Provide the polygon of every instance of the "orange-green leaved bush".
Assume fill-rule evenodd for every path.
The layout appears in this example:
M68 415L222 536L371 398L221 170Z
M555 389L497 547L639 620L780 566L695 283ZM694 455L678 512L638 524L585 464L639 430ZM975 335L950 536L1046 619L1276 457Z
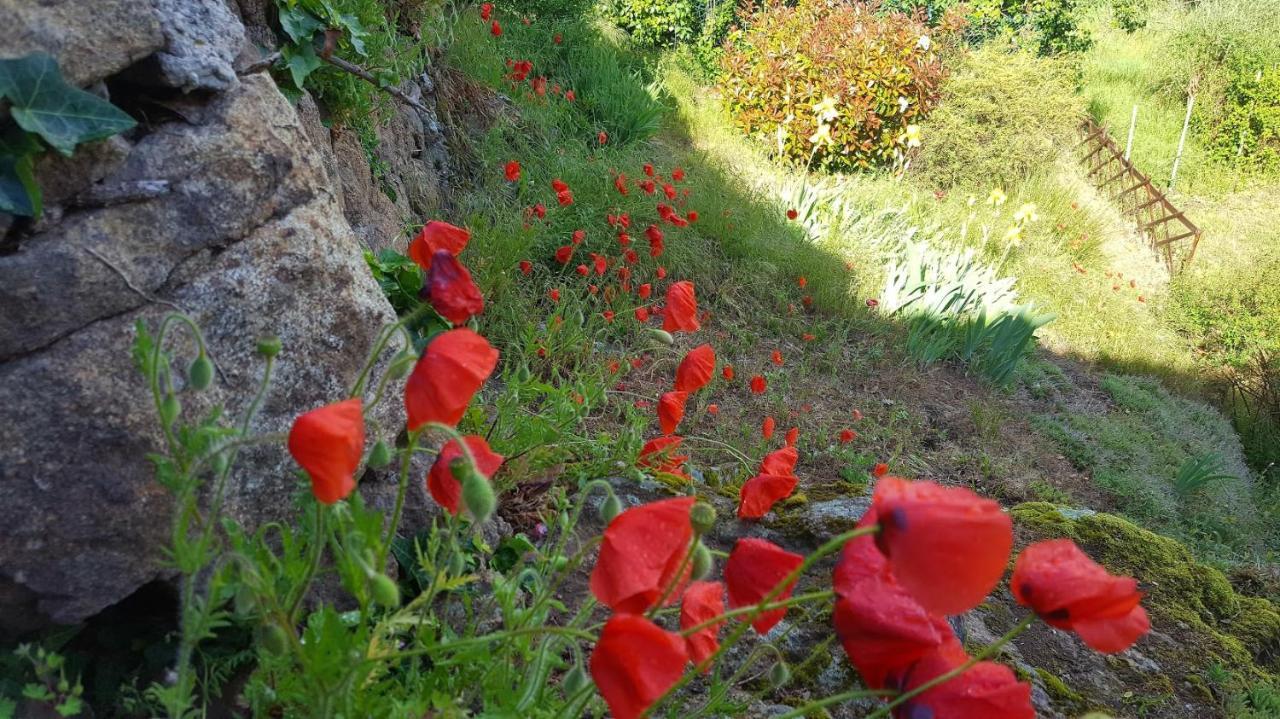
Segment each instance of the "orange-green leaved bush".
M865 168L902 162L909 148L919 144L918 123L937 102L939 84L944 72L943 55L954 37L955 22L932 28L902 14L874 15L861 3L839 3L830 6L822 0L804 0L795 7L770 6L750 17L746 28L731 34L724 54L722 86L725 102L737 125L749 135L762 140L775 154L804 165L835 170Z

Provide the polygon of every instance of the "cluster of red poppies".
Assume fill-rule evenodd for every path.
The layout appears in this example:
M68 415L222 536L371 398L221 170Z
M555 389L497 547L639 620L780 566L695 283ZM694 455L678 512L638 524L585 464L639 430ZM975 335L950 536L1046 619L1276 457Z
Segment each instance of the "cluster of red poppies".
M856 525L868 532L847 541L832 575L835 629L846 652L868 687L913 695L895 707L896 716L942 719L1028 719L1035 716L1030 687L1000 663L971 660L945 617L966 612L981 603L1004 575L1013 543L1011 519L996 504L965 489L884 476L878 481L871 507ZM591 675L616 718L640 717L682 680L689 662L704 670L720 653L720 632L726 622L725 597L733 614L763 636L784 617L804 558L761 538L740 538L725 564L722 581L696 581L687 557L706 528L697 526L694 497L661 500L621 512L605 530L599 558L591 576L591 591L615 613L607 622L590 660ZM1076 632L1086 644L1101 652L1122 652L1148 631L1149 623L1134 579L1110 575L1068 539L1032 543L1018 556L1011 582L1014 597L1052 627ZM647 615L680 597L679 632L666 630ZM788 473L795 454L784 450L765 460L775 477Z
M431 307L455 327L434 337L416 362L405 383L404 396L408 430L415 433L431 423L453 427L460 421L474 396L495 369L500 353L483 337L463 324L483 310L483 295L458 257L471 239L468 231L443 222L434 221L427 223L409 244L408 255L425 272ZM365 435L362 399L355 397L307 412L295 420L288 439L289 451L311 480L313 493L318 501L327 505L347 497L355 486L355 474L361 462ZM483 436L464 436L465 447L452 439L442 447L425 481L432 497L454 515L460 511L464 480L487 483L505 459L491 450ZM484 496L488 488L478 487L476 494Z

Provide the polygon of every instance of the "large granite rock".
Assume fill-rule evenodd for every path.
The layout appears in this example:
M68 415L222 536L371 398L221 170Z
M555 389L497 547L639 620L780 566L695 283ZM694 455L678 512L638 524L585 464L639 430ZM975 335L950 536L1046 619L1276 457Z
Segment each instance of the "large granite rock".
M234 90L184 109L187 121L162 125L130 147L127 158L98 185L168 182L168 192L152 199L106 207L69 210L60 223L19 243L16 253L0 256L0 481L6 500L0 508L0 633L17 633L49 622L68 623L90 616L164 574L160 560L170 524L168 495L155 481L144 456L158 447L157 425L142 378L132 366L129 350L139 318L154 324L177 304L200 323L220 372L211 391L181 393L189 418L216 402L239 414L253 393L262 365L253 354L257 338L276 333L285 343L271 392L254 426L259 431L286 431L296 413L343 396L362 364L376 334L394 315L362 263L360 249L330 189L319 149L308 140L297 114L266 75L244 77ZM252 453L233 478L228 507L231 515L250 525L290 515L296 485L288 456L279 447ZM395 426L400 414L392 398L375 415L387 429ZM374 483L364 491L377 504L395 490L391 482ZM172 348L183 363L191 361L191 343L180 334Z
M165 38L161 30L160 19L149 0L94 0L90 4L79 0L0 0L0 58L20 57L38 51L48 52L58 60L63 75L72 84L84 86L115 74L165 46Z

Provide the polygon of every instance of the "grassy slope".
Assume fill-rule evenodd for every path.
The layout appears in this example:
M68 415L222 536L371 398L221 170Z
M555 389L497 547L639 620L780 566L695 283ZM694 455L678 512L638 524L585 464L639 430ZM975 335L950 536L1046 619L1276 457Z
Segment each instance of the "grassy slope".
M921 369L902 355L902 327L864 307L861 300L876 293L886 242L918 224L962 225L972 212L960 196L939 201L923 190L882 177L850 178L836 194L852 221L824 234L822 223L787 223L782 211L800 196L804 179L774 169L726 127L704 89L668 59L657 66L664 85L647 92L654 68L631 55L605 30L571 24L523 27L509 19L501 42L464 17L447 60L477 84L513 94L512 102L494 101L493 125L470 149L480 173L457 199L450 219L468 224L476 234L467 258L490 302L480 329L502 349L506 376L532 375L536 393L498 398L539 420L553 415L579 425L559 438L563 447L593 439L609 448L577 476L632 458L642 439L658 433L651 409L636 407L668 389L675 363L684 351L705 340L738 371L735 383L718 379L693 400L683 428L700 479L692 489L707 496L732 497L764 451L779 446L785 427L801 429L801 491L763 524L799 543L813 539L805 522L808 503L864 492L871 463L886 460L900 474L968 485L1011 504L1040 498L1109 509L1120 498L1094 484L1099 465L1069 457L1032 427L1031 416L1068 425L1079 418L1097 423L1128 421L1129 409L1080 366L1038 361L1022 373L1016 392L996 391L948 365ZM606 293L590 294L579 277L550 258L576 228L588 231L584 252L618 253L604 214L628 210L637 223L630 233L643 248L642 227L654 219L653 200L634 187L624 199L612 187L612 170L636 178L647 161L665 175L678 165L688 172L689 206L701 215L697 223L679 231L667 227L667 253L660 259L675 279L693 279L708 317L703 332L681 336L673 349L656 344L631 317L634 296L615 296L613 323L603 320ZM1063 237L1100 232L1103 221L1087 203L1075 211L1070 183L1011 192L1010 207L1027 200L1042 204L1045 220L1007 264L1024 279L1020 289L1062 315L1061 346L1070 349L1092 336L1099 346L1127 345L1133 352L1155 343L1130 334L1151 326L1146 309L1111 297L1093 272L1094 294L1059 291L1078 279L1068 265L1076 257L1105 264L1102 245L1073 245ZM594 86L575 103L529 97L502 81L506 56L533 59L537 71L568 87ZM1187 652L1171 652L1163 670L1176 678L1199 676L1207 660L1189 640ZM1152 428L1158 440L1183 451L1213 439L1190 426L1188 439ZM1088 318L1113 314L1117 306L1132 308L1112 321L1120 338L1101 337ZM566 180L576 193L573 206L555 209L550 179ZM522 162L526 175L518 187L501 180L501 165L512 158ZM748 393L744 379L757 372L768 377L771 390L761 397ZM766 443L757 430L766 414L779 420L779 436ZM550 207L546 221L525 222L522 210L539 201ZM1012 211L1007 205L1002 217L974 216L971 244L984 221L996 228ZM630 139L641 135L652 111L662 131L651 140ZM1223 658L1245 675L1257 671L1238 653ZM1086 430L1077 436L1096 453L1108 445ZM834 440L844 426L861 434L850 446ZM655 268L645 257L634 281L650 280ZM1182 630L1157 616L1157 629L1176 638ZM1114 697L1089 696L1085 704L1115 706ZM529 278L514 269L526 257L536 266ZM583 412L563 410L577 395L586 400ZM594 134L603 127L612 139L600 149ZM773 348L784 353L783 368L768 361ZM563 291L558 304L546 298L552 287ZM1174 401L1159 394L1154 412ZM564 37L560 47L546 42L557 31ZM616 376L607 367L612 359L622 367ZM1071 229L1062 235L1053 229L1060 221ZM1213 708L1201 695L1194 706Z

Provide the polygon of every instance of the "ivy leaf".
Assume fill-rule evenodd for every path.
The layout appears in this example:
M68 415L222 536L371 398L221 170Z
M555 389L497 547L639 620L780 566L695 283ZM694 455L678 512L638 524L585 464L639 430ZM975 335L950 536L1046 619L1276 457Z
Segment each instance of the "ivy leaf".
M39 144L32 136L9 124L0 135L0 211L23 216L38 217L42 212L42 195L33 173L35 155L42 149Z
M348 40L353 48L359 55L367 57L367 52L364 40L368 37L368 33L356 16L349 14L342 14L338 16L338 24L346 30L348 35Z
M55 60L47 54L35 53L19 59L0 60L0 97L8 98L12 104L11 115L18 125L29 132L39 134L51 147L69 157L77 144L105 138L132 128L136 123L131 117L105 100L67 84L62 77Z
M304 88L304 84L309 75L320 67L322 63L310 40L300 45L286 45L282 50L282 55L290 72L295 85L300 90Z
M281 25L295 45L306 45L310 43L316 32L324 28L324 24L310 13L300 7L295 7L286 10L282 10L280 16Z

